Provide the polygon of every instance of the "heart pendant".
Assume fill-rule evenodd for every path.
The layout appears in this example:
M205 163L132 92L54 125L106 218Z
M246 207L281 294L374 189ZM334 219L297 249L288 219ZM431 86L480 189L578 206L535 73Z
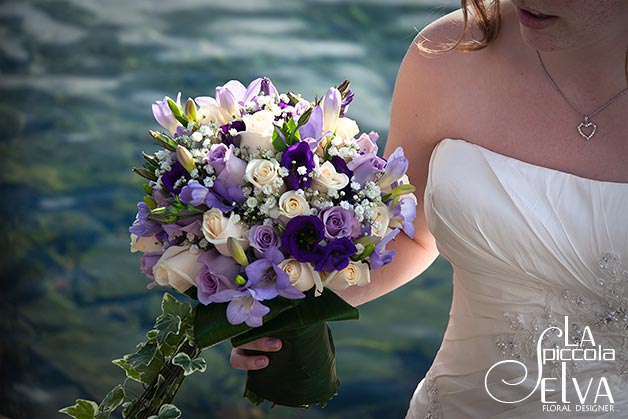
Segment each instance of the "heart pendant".
M591 139L594 135L596 131L597 127L598 126L594 123L590 121L586 121L579 124L578 129L579 134L587 141ZM588 133L585 132L584 129L589 129L590 127L590 132Z

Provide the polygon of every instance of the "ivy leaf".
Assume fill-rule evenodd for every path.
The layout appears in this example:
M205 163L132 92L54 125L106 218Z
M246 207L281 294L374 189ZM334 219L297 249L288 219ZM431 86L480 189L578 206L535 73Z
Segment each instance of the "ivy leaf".
M148 419L178 419L181 415L181 411L175 406L171 404L164 404L160 409L157 415L150 416Z
M184 319L191 316L192 309L190 303L183 303L177 300L173 295L169 293L165 293L163 298L161 307L164 314L171 314L178 317L183 320Z
M124 370L127 377L139 382L140 382L140 373L137 369L132 367L126 359L126 357L114 360L111 362Z
M131 368L136 368L141 365L148 365L152 360L155 356L157 349L157 344L153 342L147 342L142 344L141 349L135 353L130 355L125 359Z
M155 330L157 330L156 340L161 346L165 341L170 333L178 334L180 328L181 322L180 318L169 313L166 313L160 316L159 316L155 325Z
M98 406L95 402L87 400L82 399L78 399L74 405L59 410L59 412L67 415L75 419L94 419Z
M96 412L95 419L108 419L111 413L121 405L124 400L125 394L123 387L120 385L118 385L107 394L99 406Z
M184 371L184 375L187 376L192 374L197 371L204 372L206 369L206 362L204 358L199 357L193 360L185 353L179 353L172 359L172 363L181 367Z

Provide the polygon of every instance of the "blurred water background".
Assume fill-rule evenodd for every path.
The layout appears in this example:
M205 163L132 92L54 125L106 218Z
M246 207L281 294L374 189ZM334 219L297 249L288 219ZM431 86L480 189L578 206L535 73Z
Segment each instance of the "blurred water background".
M163 289L145 290L147 280L139 271L139 256L128 253L128 226L133 220L142 182L129 168L141 165L140 151L156 149L146 131L160 128L152 118L150 103L165 96L214 96L213 87L235 78L247 83L255 77L268 75L281 91L293 90L312 98L348 78L357 97L348 115L357 120L363 131L379 130L381 150L386 139L392 91L398 66L417 29L456 7L456 0L239 0L17 0L0 2L0 153L1 157L0 184L2 196L0 237L2 286L0 293L0 416L11 418L61 418L57 410L79 398L99 400L124 374L111 360L131 351L154 322ZM175 401L186 418L402 418L414 388L428 368L442 338L451 299L451 270L441 257L428 271L405 287L361 308L361 320L332 325L338 353L338 369L342 382L339 395L324 409L297 410L254 406L241 398L245 374L228 367L228 343L205 352L208 370L187 380Z

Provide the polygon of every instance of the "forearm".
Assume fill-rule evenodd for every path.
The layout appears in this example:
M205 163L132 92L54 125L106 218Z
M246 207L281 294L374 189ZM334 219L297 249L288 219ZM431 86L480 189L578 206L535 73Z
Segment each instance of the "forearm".
M376 270L370 270L371 280L369 284L361 287L353 286L337 293L351 305L356 306L377 298L405 284L426 270L438 256L438 252L433 242L429 245L423 246L401 232L395 240L387 245L387 250L396 250L397 252L391 263Z

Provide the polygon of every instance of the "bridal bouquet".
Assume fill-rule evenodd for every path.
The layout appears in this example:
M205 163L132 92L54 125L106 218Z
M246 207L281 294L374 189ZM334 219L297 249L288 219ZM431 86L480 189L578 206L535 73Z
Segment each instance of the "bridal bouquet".
M271 354L268 368L248 373L245 396L256 404L266 400L288 406L324 405L338 390L333 342L326 322L356 318L359 312L333 293L354 286L364 286L370 282L370 271L391 262L395 252L385 247L402 230L412 237L417 203L405 172L409 164L400 147L386 160L377 156L377 133L360 133L356 122L344 116L354 96L347 81L329 89L321 100L309 101L292 93L280 94L268 78L258 78L246 86L235 79L216 89L215 97L196 97L181 104L181 95L153 103L153 115L166 132L149 132L162 149L152 154L143 154L144 166L133 170L147 180L134 224L130 227L132 252L142 252L141 269L152 281L148 287L165 286L198 301L196 305L182 302L166 292L162 305L163 312L136 352L115 361L131 379L144 384L144 394L135 400L128 397L124 386L116 386L100 404L83 400L61 411L75 418L103 418L123 404L125 418L176 417L179 413L170 403L185 376L206 366L199 352L229 338L236 346L263 336L277 336L285 342L282 351Z

